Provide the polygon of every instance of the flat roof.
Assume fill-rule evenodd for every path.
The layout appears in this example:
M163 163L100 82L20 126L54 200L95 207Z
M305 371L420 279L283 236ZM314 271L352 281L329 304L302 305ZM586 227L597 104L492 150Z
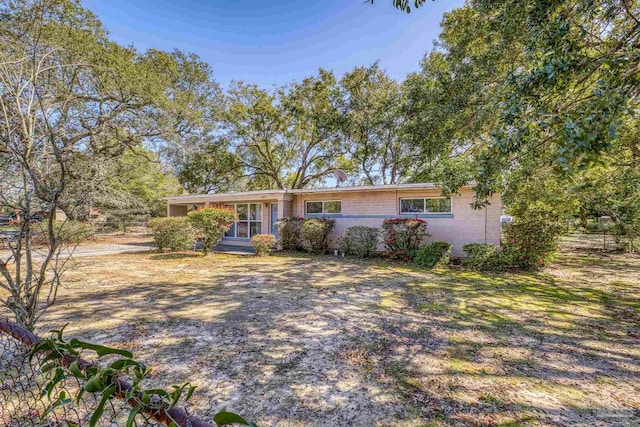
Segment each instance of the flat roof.
M243 198L248 199L252 198L263 199L268 196L272 195L276 198L278 195L293 194L326 193L361 191L383 191L440 188L435 183L408 183L406 184L395 184L364 186L336 187L306 188L302 189L286 189L266 190L239 192L215 193L173 196L162 198L170 202L195 203L209 201L223 201L223 199L235 200ZM462 187L468 187L471 185L466 185Z
M433 183L409 183L407 184L389 184L385 185L363 186L337 187L310 188L289 190L289 193L296 194L318 193L329 192L367 191L381 191L422 188L440 188Z

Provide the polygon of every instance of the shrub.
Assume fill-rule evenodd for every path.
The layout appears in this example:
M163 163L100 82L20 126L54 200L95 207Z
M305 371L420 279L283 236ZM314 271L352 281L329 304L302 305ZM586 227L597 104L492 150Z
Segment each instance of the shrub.
M380 233L378 228L362 226L353 226L347 228L341 243L341 248L346 254L355 256L360 258L371 257L377 253L377 247Z
M462 264L474 270L482 270L486 269L486 265L488 260L495 255L497 249L494 245L479 243L472 243L470 244L466 244L462 247L463 251L467 252L468 256L462 260Z
M167 217L165 218L156 218L149 221L147 226L151 229L154 240L159 250L162 251L165 249L176 250L182 250L192 248L195 237L195 234L188 217Z
M202 208L188 213L189 222L190 222L202 244L203 255L207 255L215 245L220 241L224 234L236 220L236 212L230 209L217 207L215 208Z
M383 220L382 229L382 237L385 247L387 255L393 258L409 261L415 254L427 234L427 222L418 218L391 218Z
M278 240L280 247L284 250L297 250L302 249L301 230L302 218L294 217L286 217L277 221L276 225L278 232Z
M79 221L67 220L54 220L53 225L54 233L59 245L76 245L89 237L94 233L90 225ZM33 224L32 243L35 245L50 246L50 241L48 229L48 221L46 220Z
M271 249L275 244L275 236L268 234L259 234L252 237L251 243L254 248L259 256L264 256L268 254Z
M514 221L504 227L505 242L503 246L505 253L511 256L511 262L517 267L530 270L542 267L551 260L558 246L558 238L565 230L565 226L559 216L543 205L533 205L515 217Z
M450 261L452 245L450 243L442 241L437 241L428 245L420 246L413 258L413 262L417 265L424 268L432 268L436 266L444 266L448 265Z
M327 218L312 218L303 220L301 230L301 237L307 251L315 253L324 253L328 248L329 240L329 236L335 225L335 220Z
M504 246L500 249L497 249L492 255L487 258L481 270L495 272L500 272L511 269L521 268L517 262L515 261L517 258L516 254L512 248L508 246Z
M542 267L552 260L558 244L558 238L566 229L561 216L543 203L532 203L518 209L513 222L504 225L504 241L501 249L482 244L465 245L462 249L468 252L470 256L462 263L473 269L491 271L503 271L509 269L515 269L534 270Z

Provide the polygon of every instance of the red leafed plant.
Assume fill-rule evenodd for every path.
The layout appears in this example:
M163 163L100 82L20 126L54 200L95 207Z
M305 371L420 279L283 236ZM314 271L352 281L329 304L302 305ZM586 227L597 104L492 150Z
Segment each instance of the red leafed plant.
M413 258L413 257L427 235L427 222L419 218L388 218L383 221L382 228L382 239L388 256L395 259L402 259L407 261Z

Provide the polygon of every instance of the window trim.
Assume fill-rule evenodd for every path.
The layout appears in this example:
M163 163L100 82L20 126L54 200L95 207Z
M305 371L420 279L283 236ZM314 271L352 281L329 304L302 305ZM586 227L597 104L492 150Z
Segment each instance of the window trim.
M342 215L342 200L305 200L304 203L305 203L304 207L305 215ZM329 213L325 212L325 203L334 203L332 202L336 202L340 203L340 212L334 213ZM308 203L322 203L322 212L314 213L309 213L308 210Z
M441 215L453 215L453 197L437 196L432 196L430 197L403 197L399 198L399 213L402 215L434 215L432 216ZM446 212L430 212L426 211L427 207L427 199L450 199L450 210ZM415 200L417 199L423 199L423 211L419 212L410 212L402 211L402 200Z

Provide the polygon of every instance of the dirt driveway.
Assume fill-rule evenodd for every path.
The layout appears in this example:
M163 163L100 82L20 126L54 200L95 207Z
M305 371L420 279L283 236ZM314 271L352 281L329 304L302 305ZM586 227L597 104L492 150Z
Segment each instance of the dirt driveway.
M57 306L48 313L40 333L70 322L67 334L130 349L153 368L152 381L165 386L190 381L199 387L192 403L192 411L209 418L223 408L236 411L264 426L562 425L637 425L640 421L640 258L569 253L543 274L513 274L490 276L464 271L419 271L406 267L299 255L243 258L225 255L131 253L78 259L75 271L69 272Z
M121 254L124 253L143 252L155 249L155 245L150 237L141 234L135 235L98 235L87 241L77 246L72 246L63 248L61 254L62 257L72 256L74 258ZM11 253L5 241L5 245L0 246L0 259L5 259L9 257ZM46 252L44 248L41 250L36 248L34 252L34 256L36 260L44 258Z

